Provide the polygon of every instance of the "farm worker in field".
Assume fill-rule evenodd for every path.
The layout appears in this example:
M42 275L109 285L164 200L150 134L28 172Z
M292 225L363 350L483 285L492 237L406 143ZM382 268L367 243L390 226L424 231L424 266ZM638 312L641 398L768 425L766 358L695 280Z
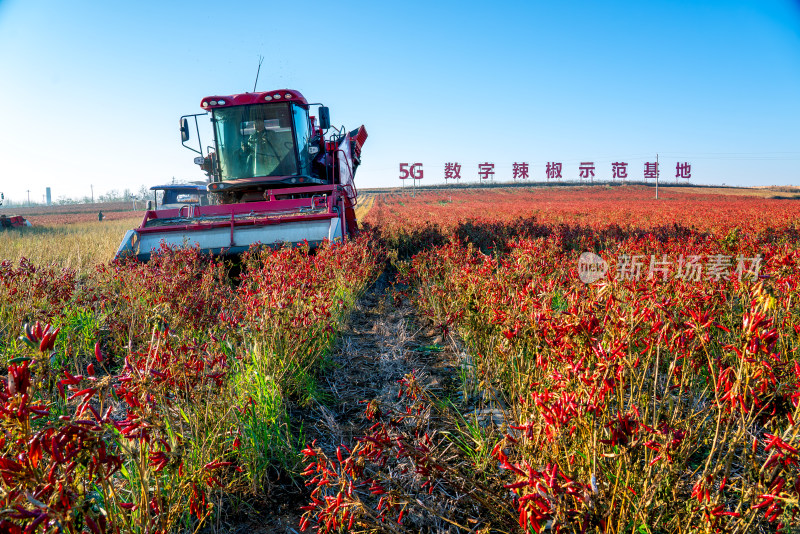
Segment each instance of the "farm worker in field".
M101 210L98 214L98 221L103 221L104 217L104 216Z
M0 227L9 228L12 226L10 221L9 221L5 215L0 215Z

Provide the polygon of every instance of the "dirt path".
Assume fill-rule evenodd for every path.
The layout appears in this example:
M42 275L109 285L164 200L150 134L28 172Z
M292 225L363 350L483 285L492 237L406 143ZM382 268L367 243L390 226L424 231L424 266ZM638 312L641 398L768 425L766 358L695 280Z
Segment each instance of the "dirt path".
M397 307L394 302L390 278L385 272L357 303L352 315L344 327L332 359L334 367L323 374L320 385L325 397L324 401L302 413L304 432L309 441L316 438L318 444L329 456L335 456L336 447L341 444L352 447L370 425L363 415L365 400L378 399L387 403L395 402L399 388L398 381L411 371L416 371L421 384L437 395L455 387L458 374L452 363L456 360L451 350L442 343L442 339L417 316L414 308L406 299ZM258 513L264 521L236 531L252 534L264 532L299 533L300 506L306 504L300 491L287 487L285 498L276 497L283 502L271 510Z
M454 371L449 362L454 361L451 354L434 331L425 326L407 299L395 307L388 277L384 274L358 303L349 323L342 334L339 349L333 359L338 368L326 375L327 391L335 401L328 406L317 406L319 417L315 424L320 446L333 452L341 442L350 447L369 425L362 415L364 408L360 401L376 399L390 405L398 395L398 380L412 371L416 371L423 385L436 394L441 392Z

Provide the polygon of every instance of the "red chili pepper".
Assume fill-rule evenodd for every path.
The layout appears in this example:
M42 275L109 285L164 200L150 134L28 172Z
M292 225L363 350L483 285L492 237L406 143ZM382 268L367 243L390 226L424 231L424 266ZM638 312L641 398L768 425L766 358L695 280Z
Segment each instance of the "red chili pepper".
M84 515L84 519L87 525L93 533L100 534L101 534L101 531L99 527L95 521L88 515Z
M233 462L211 462L204 465L204 469L211 470L213 470L222 467L232 465Z
M48 515L45 513L41 513L26 527L25 531L26 533L31 532L36 532L37 528L44 520L48 518Z
M71 395L67 400L71 400L75 398L75 397L87 395L89 396L95 392L94 388L88 388L81 390Z
M758 509L766 507L772 504L775 498L773 495L765 494L758 497L762 499L762 502L756 505L751 506L751 509Z
M40 352L45 352L50 342L50 338L51 334L47 332L42 338L39 347Z

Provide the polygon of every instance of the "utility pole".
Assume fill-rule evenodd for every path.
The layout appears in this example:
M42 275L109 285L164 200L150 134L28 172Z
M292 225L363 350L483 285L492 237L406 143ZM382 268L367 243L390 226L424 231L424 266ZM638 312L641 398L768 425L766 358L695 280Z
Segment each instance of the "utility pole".
M28 202L28 206L30 206L31 205L30 200L30 190L26 190L27 194Z
M94 203L93 186L93 184L90 184L91 194L91 199L92 203Z

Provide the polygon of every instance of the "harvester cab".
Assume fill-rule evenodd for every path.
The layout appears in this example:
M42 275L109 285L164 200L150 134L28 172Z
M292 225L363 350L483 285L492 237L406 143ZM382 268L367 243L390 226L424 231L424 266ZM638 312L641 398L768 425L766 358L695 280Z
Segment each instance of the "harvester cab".
M299 91L282 90L207 97L200 102L205 113L182 116L179 122L182 145L200 155L194 159L208 178L209 205L172 205L148 211L139 227L127 233L116 256L133 255L144 261L163 242L169 245L197 245L203 250L217 254L237 254L256 243L267 245L307 242L313 247L324 240L345 239L358 229L354 211L358 194L353 180L367 135L364 126L350 132L330 128L329 108L320 105L318 119L309 115L310 105ZM214 145L204 150L200 138L198 118L210 114ZM198 149L188 145L191 138L190 118L194 121Z

